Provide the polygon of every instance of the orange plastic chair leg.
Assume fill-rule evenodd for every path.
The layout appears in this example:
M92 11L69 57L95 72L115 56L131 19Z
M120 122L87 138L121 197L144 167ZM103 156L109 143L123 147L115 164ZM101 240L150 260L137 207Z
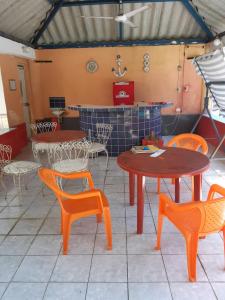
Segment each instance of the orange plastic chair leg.
M158 178L157 181L157 192L159 195L160 191L160 184L161 186L160 178Z
M162 215L159 211L158 217L158 221L157 234L157 241L155 249L158 250L160 250L161 246L161 236L163 224L163 213Z
M186 237L186 241L187 257L187 263L188 269L189 281L194 282L196 281L196 262L197 258L198 242L198 238L199 238L197 234L193 234L188 237Z
M66 255L68 250L68 245L70 236L70 232L71 228L70 220L69 216L65 216L64 214L63 219L63 254Z
M104 219L105 229L107 240L107 249L110 250L112 249L112 234L111 217L109 208L105 208L103 213L104 215Z

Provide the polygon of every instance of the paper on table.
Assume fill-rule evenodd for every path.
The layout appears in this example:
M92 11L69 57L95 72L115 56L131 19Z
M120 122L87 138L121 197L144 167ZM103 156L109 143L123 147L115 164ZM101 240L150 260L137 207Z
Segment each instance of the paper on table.
M161 149L157 151L150 155L150 157L157 157L164 153L166 150Z
M153 145L148 145L144 146L133 146L131 150L132 152L136 154L137 153L153 153L157 151L157 150L161 150L159 148Z

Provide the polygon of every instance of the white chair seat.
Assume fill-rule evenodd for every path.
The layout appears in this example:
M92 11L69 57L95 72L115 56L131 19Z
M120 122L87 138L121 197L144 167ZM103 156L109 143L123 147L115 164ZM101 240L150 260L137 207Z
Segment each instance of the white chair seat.
M34 143L34 145L35 149L39 151L43 151L48 150L48 144L46 143Z
M95 143L96 142L92 143L92 144L89 150L89 153L93 153L98 152L105 151L106 147L105 145L100 143Z
M87 170L88 166L88 160L78 159L67 159L69 160L64 160L57 162L53 164L52 163L52 168L57 171L63 173L68 173L77 172L85 170Z
M13 174L17 175L24 174L31 172L42 166L38 163L30 161L16 161L11 163L10 163L6 165L3 169L3 172L7 174Z
M48 162L49 160L49 155L53 152L56 147L58 147L59 143L46 143L42 142L40 143L32 142L32 145L33 155L36 161L40 161L41 160L40 156L40 152L41 153L47 152L48 154Z
M37 151L44 151L51 150L58 146L58 143L35 143L34 146Z

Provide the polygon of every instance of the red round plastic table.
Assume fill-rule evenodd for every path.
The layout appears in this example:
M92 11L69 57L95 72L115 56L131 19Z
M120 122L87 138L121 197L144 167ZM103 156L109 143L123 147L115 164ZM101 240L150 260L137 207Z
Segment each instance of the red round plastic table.
M175 178L175 201L179 203L180 189L179 179L183 176L194 176L194 200L197 201L201 199L201 174L209 168L209 160L207 156L199 152L176 147L168 147L164 153L157 157L152 157L148 154L135 154L130 151L126 151L118 156L117 161L118 165L125 171L129 172L129 183L130 205L134 205L134 197L135 175L137 175L137 233L140 234L143 232L144 198L144 193L145 177L164 178Z
M35 135L32 137L32 141L36 142L37 143L60 143L72 141L76 141L81 140L81 139L86 137L87 135L84 131L78 130L56 130L56 131L40 133Z

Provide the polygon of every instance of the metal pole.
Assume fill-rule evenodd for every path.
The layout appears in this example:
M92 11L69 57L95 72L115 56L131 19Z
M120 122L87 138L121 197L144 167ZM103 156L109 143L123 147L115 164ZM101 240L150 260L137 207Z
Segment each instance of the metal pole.
M207 86L206 95L204 99L204 107L199 117L195 123L191 131L191 133L195 133L194 132L197 127L197 126L201 119L205 111L206 109L207 111L209 98L208 95L208 88Z
M225 160L225 157L221 158L214 158L214 157L218 151L219 149L222 145L225 140L225 133L222 139L216 148L213 152L210 157L210 159L219 160Z

